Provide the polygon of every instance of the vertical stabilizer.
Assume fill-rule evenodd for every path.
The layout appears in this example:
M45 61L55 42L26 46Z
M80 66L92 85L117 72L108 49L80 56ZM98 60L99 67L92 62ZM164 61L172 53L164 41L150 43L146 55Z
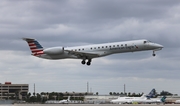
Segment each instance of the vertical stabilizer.
M39 42L34 39L28 38L23 38L23 40L25 40L28 44L33 56L39 56L43 54L44 54L43 49L43 48L39 43Z
M165 103L166 99L166 96L164 96L161 98L161 102Z
M155 89L152 89L150 93L145 97L150 98L152 98L156 96L156 92Z
M70 97L69 95L67 101L69 102L70 101Z

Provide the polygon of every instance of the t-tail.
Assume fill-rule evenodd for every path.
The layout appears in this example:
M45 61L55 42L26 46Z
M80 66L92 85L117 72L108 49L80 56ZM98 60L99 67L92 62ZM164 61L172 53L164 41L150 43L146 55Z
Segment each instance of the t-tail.
M156 96L156 92L155 89L152 89L150 93L145 97L150 98L152 98Z
M28 38L23 38L23 40L25 40L27 42L29 46L33 56L41 56L43 53L44 55L43 48L39 43L39 42L34 39Z
M69 102L70 101L70 97L69 95L67 101Z

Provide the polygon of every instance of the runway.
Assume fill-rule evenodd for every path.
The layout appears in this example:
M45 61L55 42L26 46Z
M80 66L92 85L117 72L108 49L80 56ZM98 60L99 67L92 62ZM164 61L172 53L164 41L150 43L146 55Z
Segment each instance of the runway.
M156 106L158 105L156 104L14 104L14 106ZM165 104L167 106L180 106L180 104ZM165 105L163 104L159 104L158 106L163 105Z

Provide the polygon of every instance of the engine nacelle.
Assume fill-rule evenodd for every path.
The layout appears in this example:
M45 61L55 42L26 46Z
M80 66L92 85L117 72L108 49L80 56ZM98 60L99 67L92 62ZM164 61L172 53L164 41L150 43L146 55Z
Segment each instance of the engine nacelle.
M53 48L48 48L43 50L43 51L45 54L54 55L63 54L64 52L64 47L51 47Z

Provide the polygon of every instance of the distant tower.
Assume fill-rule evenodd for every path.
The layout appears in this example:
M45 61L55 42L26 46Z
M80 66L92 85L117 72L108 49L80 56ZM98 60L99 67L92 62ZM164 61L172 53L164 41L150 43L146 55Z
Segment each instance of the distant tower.
M89 83L87 81L87 93L89 93Z
M35 82L34 84L34 97L35 95Z
M124 95L126 92L126 88L124 83Z

